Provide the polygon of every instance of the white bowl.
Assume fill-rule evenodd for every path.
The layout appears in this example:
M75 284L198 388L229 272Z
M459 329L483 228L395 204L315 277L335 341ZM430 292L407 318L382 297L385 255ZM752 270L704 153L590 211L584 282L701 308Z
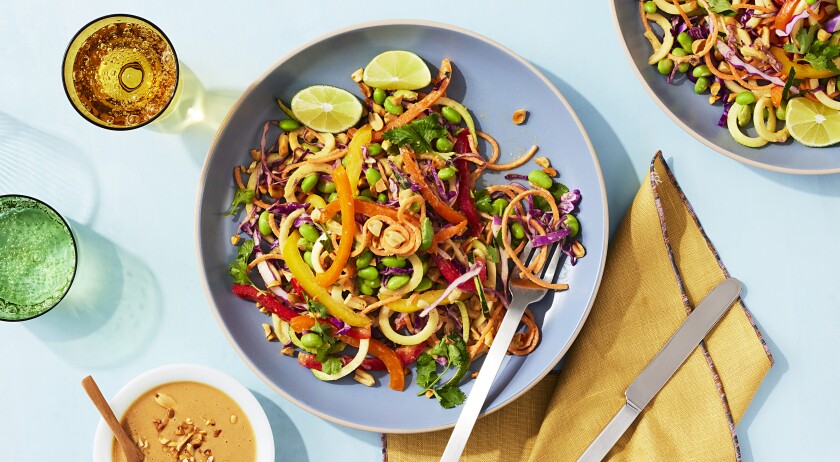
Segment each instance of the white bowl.
M201 383L217 388L232 398L240 407L251 423L255 436L257 462L274 462L275 458L274 439L268 419L262 407L250 391L230 376L212 368L189 364L172 364L148 371L136 377L124 386L109 402L119 420L127 408L140 396L155 387L168 383L182 381L189 381ZM113 433L101 418L94 439L93 462L112 462Z

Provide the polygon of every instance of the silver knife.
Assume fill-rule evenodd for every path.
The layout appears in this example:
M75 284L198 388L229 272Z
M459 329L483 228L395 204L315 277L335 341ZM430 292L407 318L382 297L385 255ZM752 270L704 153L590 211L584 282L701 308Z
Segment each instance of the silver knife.
M580 457L577 462L600 462L625 432L644 408L662 388L739 296L741 291L741 282L734 278L727 278L716 286L690 314L681 326L654 358L636 378L625 391L626 403Z

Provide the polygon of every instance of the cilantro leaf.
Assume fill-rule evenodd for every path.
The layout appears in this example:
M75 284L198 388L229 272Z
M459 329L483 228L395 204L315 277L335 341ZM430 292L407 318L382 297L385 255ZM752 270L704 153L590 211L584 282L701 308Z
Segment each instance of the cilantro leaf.
M492 263L496 263L500 262L500 255L498 249L493 245L486 245L486 260Z
M324 318L328 316L327 310L325 306L319 302L311 298L307 298L307 309L317 317L320 318ZM321 324L316 322L315 326L324 326ZM330 328L327 328L327 331L326 335L329 335ZM309 329L314 331L314 325L313 329Z
M416 153L433 152L432 143L434 139L442 137L446 135L446 129L438 123L438 115L431 114L426 117L402 126L393 128L383 133L384 138L399 146L409 145Z
M804 27L799 30L794 40L784 45L784 50L790 53L801 54L806 54L809 50L814 42L814 40L820 27L819 25L815 25L806 30Z
M827 41L815 41L811 47L810 51L803 59L808 62L817 69L824 70L829 70L835 72L840 72L840 70L834 62L840 55L840 45L829 45Z
M247 267L248 263L248 259L253 251L255 244L253 240L244 240L241 244L238 250L238 254L234 262L229 263L229 274L233 277L235 284L252 284L252 283L248 275L248 271Z
M416 372L418 385L425 389L420 394L424 393L426 389L430 387L440 379L436 371L436 363L430 354L426 353L422 353L415 363L417 363Z
M324 248L328 253L334 251L333 245L331 239L328 238L329 234L324 224L320 223L315 223L316 227L320 230L322 234L318 241L323 243Z
M735 16L735 11L733 10L731 2L728 0L709 0L709 5L712 12L725 16Z
M466 396L457 386L449 385L445 385L435 390L435 395L443 408L448 409L455 407L461 404L465 401Z
M332 326L326 324L326 323L317 322L308 330L311 332L316 333L320 335L325 338L332 338ZM318 303L320 306L320 303L310 300L311 302Z
M333 375L338 373L342 367L342 362L340 358L332 356L333 357L327 357L320 361L321 362L322 370L325 374Z
M255 198L255 191L248 189L237 188L232 201L230 210L222 216L228 216L232 215L238 211L240 205L250 204Z

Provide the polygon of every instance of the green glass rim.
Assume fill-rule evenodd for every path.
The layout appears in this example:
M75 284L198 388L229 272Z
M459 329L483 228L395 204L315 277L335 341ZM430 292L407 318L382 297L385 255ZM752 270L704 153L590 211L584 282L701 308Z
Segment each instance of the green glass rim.
M73 231L69 224L62 214L46 202L31 196L20 194L4 194L0 196L0 202L7 198L18 198L27 199L42 205L46 207L59 217L65 227L69 232L74 250L74 258L73 271L71 277L70 282L59 299L48 308L41 312L30 317L17 319L9 319L3 318L0 314L0 321L7 322L18 322L27 321L43 315L49 312L57 306L66 296L72 286L76 276L79 256L77 240Z
M147 125L158 119L161 115L165 113L175 98L180 84L180 63L174 46L169 38L162 29L152 22L142 17L130 14L124 14L117 13L106 15L93 19L80 28L69 41L61 62L61 69L62 87L71 106L79 115L90 123L98 127L116 131L124 131L136 129ZM98 123L90 118L74 104L66 83L64 77L65 68L67 61L67 57L71 47L75 41L83 31L96 22L115 17L121 17L135 19L144 22L157 31L167 42L175 60L176 80L175 89L167 102L159 112L148 120L138 125L121 127L117 126L110 126Z

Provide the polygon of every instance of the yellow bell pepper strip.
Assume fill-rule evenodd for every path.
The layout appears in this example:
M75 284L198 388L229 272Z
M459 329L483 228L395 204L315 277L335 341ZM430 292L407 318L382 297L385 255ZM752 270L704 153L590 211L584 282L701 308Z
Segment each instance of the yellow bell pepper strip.
M439 215L451 223L457 225L467 220L465 216L451 207L439 198L437 192L432 190L429 186L411 152L407 151L403 151L402 156L404 170L411 178L413 182L420 186L420 194Z
M333 298L327 289L318 284L312 271L303 259L297 244L301 237L300 232L296 231L288 237L283 247L283 253L284 259L291 273L308 295L325 306L329 314L354 327L368 327L373 321L368 317L352 310Z
M788 57L786 52L781 48L771 46L770 51L782 65L782 69L781 74L785 75L789 75L790 69L794 67L796 78L816 78L816 79L832 77L839 74L830 70L820 70L809 64L798 64L791 61ZM797 2L789 2L793 4Z
M381 342L371 338L369 342L368 352L374 356L382 360L386 367L390 376L389 388L399 391L403 391L405 386L405 377L402 362L395 352ZM351 337L342 335L338 336L339 340L351 346L358 348L361 340Z
M358 187L359 180L362 173L362 168L364 161L362 153L362 147L371 142L372 129L370 125L365 125L358 130L350 141L348 148L348 152L345 163L353 197L357 196L359 192Z
M351 190L351 186L347 172L343 166L339 166L333 173L332 177L335 184L338 196L337 200L340 204L342 228L339 245L334 259L331 265L325 272L317 274L315 279L318 284L324 287L334 284L339 278L347 263L351 253L354 242L354 236L356 228L354 202Z
M444 290L430 290L420 293L415 299L400 299L386 304L391 311L406 313L410 313L422 310L429 306L439 298L443 294ZM441 303L448 304L465 297L461 291L455 291L446 299Z

